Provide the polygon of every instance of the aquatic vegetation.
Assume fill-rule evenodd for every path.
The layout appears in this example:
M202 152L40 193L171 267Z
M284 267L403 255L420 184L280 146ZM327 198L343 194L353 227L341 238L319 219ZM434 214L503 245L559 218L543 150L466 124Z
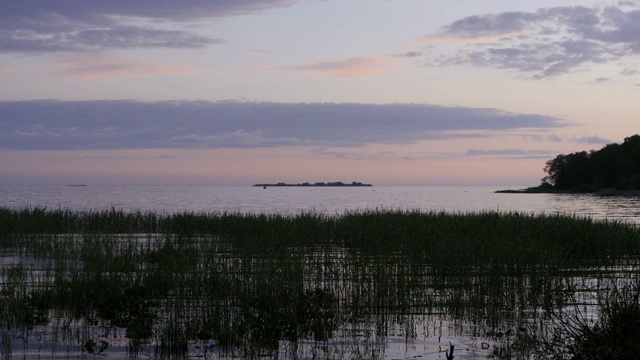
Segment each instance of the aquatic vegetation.
M550 313L554 320L555 326L530 333L525 340L532 345L537 354L546 358L562 359L566 358L577 359L637 359L640 355L640 284L636 281L629 282L624 279L615 281L609 281L607 286L599 293L595 295L595 304L598 309L598 317L594 318L593 314L587 313L583 306L578 305L571 307L550 310Z
M78 212L35 208L18 210L0 209L0 329L28 338L31 329L42 329L68 344L69 352L103 354L119 350L137 356L182 358L215 354L224 357L384 357L385 338L400 335L410 340L435 333L430 327L445 320L451 325L444 333L475 337L492 346L498 355L535 351L535 343L525 338L532 324L554 325L556 312L576 303L576 294L601 294L603 279L622 278L637 282L640 247L640 230L628 224L572 216L491 212L467 213L373 210L332 215L318 213L282 214L198 213L163 214L120 210ZM6 358L13 350L11 340L5 339L0 349ZM63 340L71 331L75 340Z

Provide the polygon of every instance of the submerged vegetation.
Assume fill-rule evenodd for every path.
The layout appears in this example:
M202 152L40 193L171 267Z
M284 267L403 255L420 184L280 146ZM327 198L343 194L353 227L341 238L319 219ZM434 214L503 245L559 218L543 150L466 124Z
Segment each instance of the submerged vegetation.
M76 354L106 354L113 351L126 351L130 356L185 358L189 356L259 358L383 358L388 337L416 338L465 336L478 339L492 357L526 356L560 351L553 341L562 342L565 352L616 351L617 333L584 341L575 333L604 334L604 329L615 328L620 301L610 301L599 319L583 323L567 322L567 308L598 307L598 301L615 289L634 288L639 276L640 230L632 225L573 216L491 212L467 213L374 210L333 215L314 213L280 215L225 213L192 213L160 214L151 212L50 210L35 208L18 210L0 209L0 329L3 335L0 353L7 359L15 352L66 351ZM640 309L625 306L625 317L640 316Z

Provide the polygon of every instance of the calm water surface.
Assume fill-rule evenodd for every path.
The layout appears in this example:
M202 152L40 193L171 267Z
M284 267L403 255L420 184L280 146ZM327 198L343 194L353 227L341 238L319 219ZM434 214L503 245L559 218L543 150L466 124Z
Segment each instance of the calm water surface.
M91 186L82 187L64 186L0 186L0 206L9 208L40 207L82 210L108 209L113 208L129 210L172 212L192 211L197 212L289 213L293 214L311 211L334 214L369 209L398 209L457 212L496 211L518 211L528 213L563 213L600 219L612 219L640 223L640 196L604 196L588 194L498 194L496 190L520 187L472 186L467 187L399 186L301 188L297 187L271 187L266 189L248 186Z
M197 212L287 213L292 214L311 211L332 214L371 209L392 209L459 212L498 211L517 211L527 213L562 213L604 219L611 219L640 224L640 196L609 196L561 194L498 194L496 190L519 187L493 187L489 186L463 187L407 187L383 186L352 188L327 187L323 188L275 187L267 188L244 186L191 187L181 186L92 186L80 187L58 186L0 186L0 208L45 207L52 209L93 210L117 209L168 212L192 211ZM480 359L492 356L482 339L465 335L473 333L472 324L452 324L444 317L437 320L428 319L414 323L420 329L410 340L399 327L398 334L392 333L380 344L353 345L354 349L383 352L381 358L404 359L414 358L443 359L449 344L456 345L456 359ZM26 358L66 358L80 354L81 344L68 351L56 350L56 339L46 340L57 333L37 330L32 333L40 340L27 342L19 332L6 338L4 345L14 348L14 354ZM109 357L115 359L128 359L127 346L110 339L112 346L109 350ZM357 358L355 354L345 354L338 357ZM302 343L311 350L315 345ZM198 354L199 348L193 352Z

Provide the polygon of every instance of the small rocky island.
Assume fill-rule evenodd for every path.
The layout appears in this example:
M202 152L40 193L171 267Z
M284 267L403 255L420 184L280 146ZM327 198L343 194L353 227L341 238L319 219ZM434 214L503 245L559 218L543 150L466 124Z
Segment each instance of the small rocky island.
M252 186L256 187L264 187L262 188L271 187L371 187L373 184L367 184L360 182L354 182L349 183L337 182L323 182L309 183L309 182L293 184L289 183L285 183L281 182L273 184L256 184Z

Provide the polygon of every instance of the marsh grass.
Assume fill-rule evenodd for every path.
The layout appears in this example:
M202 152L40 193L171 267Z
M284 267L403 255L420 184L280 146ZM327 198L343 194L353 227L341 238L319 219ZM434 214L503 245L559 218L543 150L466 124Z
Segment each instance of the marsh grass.
M322 354L336 357L383 356L384 337L396 335L399 327L406 338L418 337L425 322L447 321L473 324L472 331L460 330L462 335L491 340L500 351L526 353L535 344L523 340L530 323L554 323L554 312L576 302L576 292L600 293L595 283L605 278L630 276L636 270L640 246L640 231L631 225L572 216L491 212L467 213L371 210L332 216L319 213L301 213L296 215L220 213L195 213L163 214L115 210L78 212L32 208L20 210L0 209L0 251L4 252L0 269L0 322L3 332L17 332L44 326L53 332L82 328L109 330L123 329L127 351L134 357L142 353L164 358L185 358L195 354L255 358L263 356L295 358L299 354L319 351L313 344L326 344ZM89 340L101 345L87 330L69 351L86 351ZM351 333L374 342L354 346L353 338L335 342ZM209 350L201 344L215 339L216 347ZM3 354L11 353L10 344L3 340ZM104 353L115 347L102 347Z
M549 310L550 315L554 320L554 327L541 327L531 326L530 332L522 335L522 341L530 344L535 353L544 358L563 359L594 359L605 360L614 359L623 360L640 358L640 289L636 272L633 278L628 277L605 281L600 291L583 298L583 302L566 307ZM598 309L597 316L587 310L586 304L590 304Z

